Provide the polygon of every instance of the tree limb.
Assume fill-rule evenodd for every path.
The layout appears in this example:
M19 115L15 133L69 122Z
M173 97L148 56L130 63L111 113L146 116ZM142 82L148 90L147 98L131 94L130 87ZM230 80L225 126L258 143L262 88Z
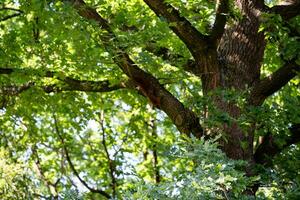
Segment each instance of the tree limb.
M141 92L148 98L152 105L162 110L169 116L180 132L188 135L192 134L197 137L201 137L203 133L202 127L200 126L199 121L196 115L190 110L184 107L182 103L160 84L158 80L151 74L146 72L140 68L134 62L129 56L123 49L109 43L111 41L117 40L107 21L100 16L95 9L87 6L83 0L72 0L73 4L75 8L81 16L87 19L93 20L98 23L101 28L107 31L107 34L103 34L100 36L103 43L107 51L114 54L113 58L115 62L120 68L132 81Z
M265 136L264 137L262 142L258 147L254 155L254 160L255 158L256 163L268 166L271 164L272 160L273 157L280 153L284 149L289 146L300 142L300 124L295 124L289 128L291 134L285 141L285 145L281 146L279 146L276 142L276 138L270 134L270 133Z
M271 8L267 8L267 12L278 14L285 20L288 20L300 14L300 1L298 0L294 0L290 3L289 3L282 5L278 5L274 6Z
M19 86L13 85L9 85L1 86L0 89L0 94L2 95L15 96L27 90L33 86L34 86L34 83L30 82L28 82L24 84Z
M120 89L126 88L125 84L123 83L118 84L111 86L108 85L108 81L78 81L78 83L76 82L72 83L68 83L65 85L56 84L46 85L37 85L33 82L28 82L22 85L6 85L1 87L3 88L0 88L0 94L4 95L13 96L19 95L21 93L35 86L39 87L47 93L55 92L70 91L74 91L95 92L107 92L114 91Z
M4 17L0 19L0 22L2 22L10 19L21 15L23 13L14 13L16 14L12 14Z
M216 17L211 34L211 38L216 47L218 46L219 41L221 38L225 30L225 27L228 15L229 15L229 0L220 0L217 6L216 15Z
M56 78L62 82L62 84L40 85L38 85L34 82L29 82L24 84L20 86L12 85L5 85L0 88L1 93L6 94L12 96L17 95L22 92L34 86L38 86L48 93L52 92L69 91L74 91L97 92L108 92L120 89L126 88L129 83L121 82L117 84L111 85L108 80L102 81L77 80L71 77L56 76L56 73L51 71L46 71L43 76L49 78ZM14 73L21 73L26 75L30 73L24 69L6 68L0 68L0 74L4 74L8 75Z
M0 68L0 74L10 74L14 72L14 69L10 68Z
M157 14L155 15L161 16L165 18L169 24L170 29L184 42L190 51L194 56L198 54L202 50L206 49L208 45L208 41L209 37L202 34L190 23L187 19L180 15L179 11L169 4L166 3L162 0L144 0L144 2Z
M18 16L19 16L24 13L23 11L15 8L6 7L3 5L4 6L0 8L0 11L13 11L18 12L4 17L0 19L0 22L2 22Z
M292 61L287 61L285 65L284 65L272 74L269 76L263 79L253 87L253 88L250 95L250 101L249 101L251 105L257 106L261 105L266 98L271 95L277 91L285 85L293 78L295 77L300 70L300 66L294 61L296 60L290 60Z
M108 193L102 190L93 188L86 183L88 182L86 182L80 177L79 173L76 169L72 161L71 160L68 150L66 147L64 139L61 134L59 130L57 119L56 119L55 115L53 115L55 128L56 133L58 136L63 146L64 151L66 156L66 158L71 169L80 182L91 192L93 193L97 193L102 195L108 199L112 198L111 197Z

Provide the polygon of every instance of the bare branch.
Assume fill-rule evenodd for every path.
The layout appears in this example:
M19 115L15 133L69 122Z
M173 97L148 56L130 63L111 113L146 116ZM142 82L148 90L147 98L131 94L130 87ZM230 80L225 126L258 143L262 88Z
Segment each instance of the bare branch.
M300 70L300 66L293 60L291 61L287 61L285 65L284 65L272 74L262 80L254 86L250 95L250 101L249 101L251 105L257 106L261 105L266 98L274 93L280 89L285 85L293 78L295 77Z
M169 24L170 29L172 29L175 34L183 41L194 56L198 54L202 50L206 49L208 45L208 41L209 37L202 34L194 27L193 26L187 19L180 15L179 11L175 9L172 5L166 3L162 0L144 0L145 3L159 16L161 16L165 18Z
M185 108L182 103L160 84L158 80L151 74L146 72L140 68L134 62L125 51L121 48L116 47L116 45L112 45L108 42L116 40L116 38L107 21L100 16L95 9L87 6L83 0L78 0L74 1L71 1L78 12L82 17L96 21L100 27L107 31L107 34L101 35L101 39L105 46L108 52L110 52L114 54L113 58L115 62L120 68L132 81L139 89L149 100L154 106L164 111L171 119L177 127L179 131L188 135L193 134L197 137L201 137L203 133L202 127L200 126L199 121L195 114L190 110Z
M265 136L264 137L262 142L258 147L254 155L254 158L256 162L257 163L265 165L270 165L272 161L272 158L278 154L284 149L289 146L293 144L296 144L300 142L300 124L295 124L289 128L291 134L290 135L285 141L285 145L281 146L279 146L276 142L276 138L270 134L270 133Z
M225 27L228 15L229 15L229 0L220 0L217 6L216 17L213 27L212 31L211 36L213 43L215 43L215 46L218 46L219 41L221 38L225 30Z
M72 161L67 148L65 144L64 138L62 136L59 130L58 123L55 115L53 115L55 128L56 133L60 139L61 142L66 156L66 158L71 169L80 182L91 192L93 193L97 193L102 195L108 199L112 198L111 197L109 194L102 190L93 188L86 183L88 182L86 182L80 177L79 173L76 169Z
M1 86L0 89L0 94L2 95L15 96L27 90L33 86L35 85L33 84L35 83L30 82L26 83L22 85L18 86L14 85L9 85Z

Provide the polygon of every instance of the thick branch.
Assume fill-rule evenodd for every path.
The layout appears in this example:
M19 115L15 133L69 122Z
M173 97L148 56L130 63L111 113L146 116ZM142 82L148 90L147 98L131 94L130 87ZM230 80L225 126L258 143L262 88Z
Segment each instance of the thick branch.
M280 89L285 85L293 78L295 77L300 70L300 66L293 60L291 61L287 61L286 64L269 76L260 81L259 83L254 86L250 95L250 104L256 106L257 106L261 105L266 98L274 93Z
M66 85L66 86L61 87L61 90L67 91L76 91L95 92L108 92L113 91L119 89L125 88L125 83L121 83L110 86L110 85L109 81L94 81L78 80L71 78L66 78L62 81L67 84Z
M278 14L285 20L291 19L292 18L300 14L300 2L299 0L295 0L291 3L284 5L278 5L271 8L268 8L267 11L270 12L277 14Z
M216 18L213 27L212 31L211 36L213 43L217 46L225 30L225 27L228 15L229 15L229 0L220 0L218 6L217 5Z
M206 36L200 33L187 19L180 15L180 13L174 7L169 4L166 3L162 0L144 0L145 3L159 16L161 16L165 18L169 24L169 26L178 37L183 41L194 56L198 54L200 50L205 50L208 45L208 36Z
M58 123L56 118L54 115L55 130L57 134L60 139L63 146L64 152L65 152L66 158L71 169L80 182L91 192L93 193L97 193L102 195L108 199L110 199L111 198L109 194L102 190L93 188L86 183L80 176L73 163L71 160L68 150L66 147L64 139L61 134L58 127Z
M285 145L281 146L279 146L276 142L276 138L275 138L270 134L264 136L262 143L259 145L254 155L254 158L256 162L257 163L265 165L270 165L271 163L272 158L281 152L285 148L293 144L299 143L300 141L300 124L295 124L289 129L291 134L285 141Z
M74 3L75 7L80 15L85 18L94 20L98 23L100 27L106 30L108 34L104 34L100 37L102 41L109 52L114 54L113 58L115 62L120 68L132 81L138 88L150 101L155 107L159 108L165 112L169 116L180 132L190 135L190 134L194 134L196 137L200 137L202 135L203 131L195 114L190 110L185 108L182 103L163 87L155 77L149 73L146 72L138 67L124 50L115 46L110 44L109 41L113 41L117 39L116 38L109 26L107 21L100 16L95 9L89 7L81 0L76 0Z
M181 102L176 98L167 90L163 87L155 77L139 68L137 66L129 57L127 54L122 54L122 57L120 57L120 60L115 60L122 69L126 75L132 79L142 93L144 95L148 98L152 105L162 110L169 116L180 132L187 134L193 134L197 137L201 136L203 131L195 114L190 110L185 108Z

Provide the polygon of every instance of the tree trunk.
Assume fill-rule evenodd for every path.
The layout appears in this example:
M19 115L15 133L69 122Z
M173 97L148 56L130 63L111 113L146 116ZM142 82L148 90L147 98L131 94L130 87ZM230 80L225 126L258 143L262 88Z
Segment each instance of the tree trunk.
M264 32L258 32L260 24L259 19L263 5L260 1L237 0L236 4L240 9L243 15L242 19L232 25L227 25L218 47L217 56L218 64L209 67L215 71L210 70L214 76L218 76L218 78L212 78L212 75L203 75L202 80L205 92L216 88L229 89L234 89L238 91L242 91L249 88L259 81L260 77L260 69L265 47ZM226 141L225 139L220 142L224 151L230 158L247 160L251 163L254 163L253 154L253 146L254 124L246 131L241 129L237 123L234 122L229 125L225 124L223 128L226 135ZM225 102L225 100L218 96L214 98L215 105L221 110L227 113L236 120L241 116L241 108L232 103ZM250 176L252 173L250 167L247 172ZM212 87L212 80L214 81L215 87Z

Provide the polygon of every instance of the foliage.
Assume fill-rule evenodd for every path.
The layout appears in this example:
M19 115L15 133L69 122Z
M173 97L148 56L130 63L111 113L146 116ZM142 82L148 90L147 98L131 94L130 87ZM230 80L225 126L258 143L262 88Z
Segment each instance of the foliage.
M196 140L192 138L178 143L175 143L168 152L167 161L168 165L164 171L167 177L165 181L156 185L143 182L138 183L131 190L127 196L128 199L223 199L224 197L232 199L241 199L243 191L257 178L252 178L252 180L246 177L244 173L240 170L245 167L245 162L230 160L217 148L217 143L208 142L203 140Z
M32 191L33 187L33 183L31 182L30 177L28 173L28 171L26 171L25 165L21 163L16 163L12 160L8 154L9 153L3 149L5 148L1 148L0 151L0 191L1 199L5 200L14 199L31 199L33 194Z
M203 89L203 77L191 72L189 63L195 64L195 59L183 40L172 31L179 22L169 22L167 18L156 14L142 0L86 0L87 7L94 8L109 23L112 34L96 21L83 18L70 1L48 0L1 0L0 8L0 199L103 199L109 195L112 199L250 199L255 197L246 195L250 187L260 184L257 194L257 199L300 199L299 144L290 144L288 140L292 135L290 129L296 124L300 124L300 86L299 75L270 96L260 106L249 106L249 97L253 89L248 84L241 91L231 87L215 89L206 93ZM260 78L272 79L273 73L286 63L300 63L299 27L300 21L299 15L286 22L279 14L263 13L259 31L265 33L266 43ZM151 99L120 66L119 56L124 57L128 54L134 65L152 75L155 80L186 108L195 114L208 138L189 138L178 131L176 122L158 105L150 103ZM258 149L262 139L271 135L275 146L284 151L272 157L272 166L257 165L254 169L256 175L248 177L249 160L232 160L226 156L220 144L230 139L223 127L238 126L246 137L249 130L253 130L254 151ZM210 35L216 17L214 0L165 0L170 4L204 36ZM229 8L228 19L228 26L242 20L244 16L230 0ZM217 107L215 103L220 100L230 108L225 112L222 106ZM241 139L240 144L244 151L250 145ZM278 1L266 1L269 6L277 5ZM228 111L239 109L237 117ZM164 91L160 88L156 95ZM177 110L173 107L171 114ZM7 16L15 16L6 20Z
M295 176L299 170L299 144L298 146L294 146L287 150L283 152L281 156L276 158L275 162L276 166L275 170L271 169L272 168L264 169L264 175L263 179L264 185L258 192L257 196L262 199L298 199L300 195L299 190L299 176Z

